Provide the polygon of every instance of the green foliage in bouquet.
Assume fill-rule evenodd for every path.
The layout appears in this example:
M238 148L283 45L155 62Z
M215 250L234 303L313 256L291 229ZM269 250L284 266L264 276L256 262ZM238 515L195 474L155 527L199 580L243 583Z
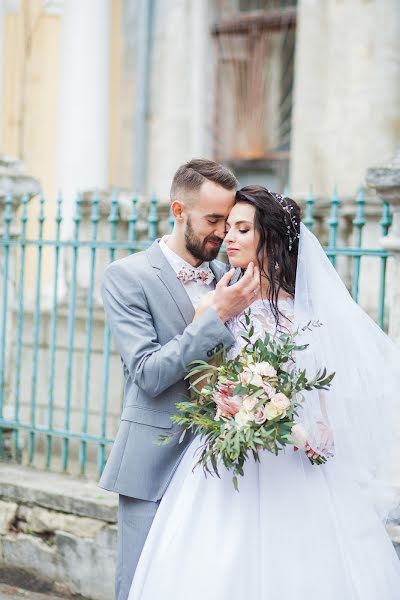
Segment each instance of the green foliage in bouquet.
M253 340L254 329L248 311L245 315L245 326L242 336L246 344L237 357L228 360L225 353L221 355L219 364L211 364L201 360L193 361L186 379L190 379L191 399L177 404L179 414L172 416L172 421L183 429L179 439L183 441L187 430L202 438L197 465L202 466L205 473L220 475L218 469L221 464L233 472L233 484L238 490L238 476L244 476L244 462L251 456L258 462L260 451L268 451L276 454L288 444L302 447L301 436L295 433L297 411L304 399L304 392L315 389L328 391L335 373L328 374L326 368L318 370L314 377L309 378L305 371L296 369L294 358L296 353L306 350L308 345L297 345L296 339L300 333L322 325L317 320L292 333L281 333L274 336L267 334L262 338ZM172 434L159 437L158 444L169 443ZM310 459L313 464L323 464L327 460L320 455L316 460Z

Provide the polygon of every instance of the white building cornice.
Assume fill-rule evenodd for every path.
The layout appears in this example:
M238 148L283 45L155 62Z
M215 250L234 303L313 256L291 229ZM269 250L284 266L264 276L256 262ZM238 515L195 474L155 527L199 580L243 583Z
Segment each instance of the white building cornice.
M53 15L62 15L64 11L65 1L63 0L45 0L44 3L43 8L43 12L44 14Z

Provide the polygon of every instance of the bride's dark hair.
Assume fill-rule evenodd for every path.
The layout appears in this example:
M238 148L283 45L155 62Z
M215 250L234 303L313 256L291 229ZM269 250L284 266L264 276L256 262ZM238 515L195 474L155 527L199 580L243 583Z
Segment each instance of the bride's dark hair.
M259 240L256 251L258 265L260 270L260 277L265 276L269 284L269 290L267 298L270 302L273 314L278 325L280 312L278 306L278 297L281 289L294 298L295 288L298 250L300 231L301 209L295 201L289 198L270 191L259 185L250 185L242 188L236 192L235 202L247 202L255 207L255 215L254 226L259 235ZM265 270L266 261L269 267Z

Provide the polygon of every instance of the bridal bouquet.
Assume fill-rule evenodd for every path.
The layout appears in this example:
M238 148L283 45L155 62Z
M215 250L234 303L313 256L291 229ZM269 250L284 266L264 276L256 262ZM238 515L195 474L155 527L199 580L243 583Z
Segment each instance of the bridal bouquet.
M314 389L328 390L335 373L328 374L326 369L321 369L310 379L304 370L295 369L294 353L305 350L308 345L298 345L295 340L299 334L307 329L321 326L320 322L310 322L304 328L293 333L284 333L273 336L266 334L264 338L251 341L255 331L247 312L242 336L246 343L240 354L232 359L223 358L218 366L201 360L191 363L192 368L186 378L190 379L191 400L178 403L179 414L173 416L171 420L183 428L181 442L188 430L203 438L198 463L206 473L214 473L219 476L218 467L220 463L233 472L233 485L238 489L238 475L243 475L243 465L250 455L259 461L259 452L266 450L276 454L288 444L305 450L306 438L301 426L296 421L297 411L304 399L303 392ZM163 435L159 440L159 444L168 443L172 435ZM327 460L320 455L316 460L308 459L315 464L323 464Z

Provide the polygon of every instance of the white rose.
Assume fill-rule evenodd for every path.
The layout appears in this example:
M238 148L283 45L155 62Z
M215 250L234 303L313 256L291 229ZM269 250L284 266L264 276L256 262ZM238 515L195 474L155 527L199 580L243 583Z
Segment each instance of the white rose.
M255 409L254 408L258 401L258 398L252 397L246 397L243 401L243 407L246 411L251 412Z
M248 425L251 420L251 415L247 412L243 410L240 410L235 416L235 421L239 428L242 428Z
M265 407L264 409L264 413L266 417L266 419L271 420L276 418L282 416L282 415L284 411L281 410L275 406L275 405L270 402L268 402Z
M240 372L239 377L240 381L242 384L243 385L248 385L250 382L253 376L253 374L250 369L249 369L246 367Z
M264 383L261 375L256 373L254 374L253 374L251 379L249 383L257 387L262 388Z
M258 363L256 363L252 368L253 372L264 377L275 377L277 373L275 369L273 368L271 364L266 361Z
M244 385L248 385L250 384L261 388L263 384L263 380L260 374L256 373L254 370L253 365L248 365L240 372L239 376L240 382Z
M270 399L276 394L276 389L271 385L267 382L263 382L262 386L267 397Z
M282 393L276 393L271 399L271 403L275 405L280 410L284 411L288 410L291 404L289 399Z
M302 424L297 423L292 427L291 434L289 440L293 445L300 449L305 450L307 442L307 437L306 432Z

